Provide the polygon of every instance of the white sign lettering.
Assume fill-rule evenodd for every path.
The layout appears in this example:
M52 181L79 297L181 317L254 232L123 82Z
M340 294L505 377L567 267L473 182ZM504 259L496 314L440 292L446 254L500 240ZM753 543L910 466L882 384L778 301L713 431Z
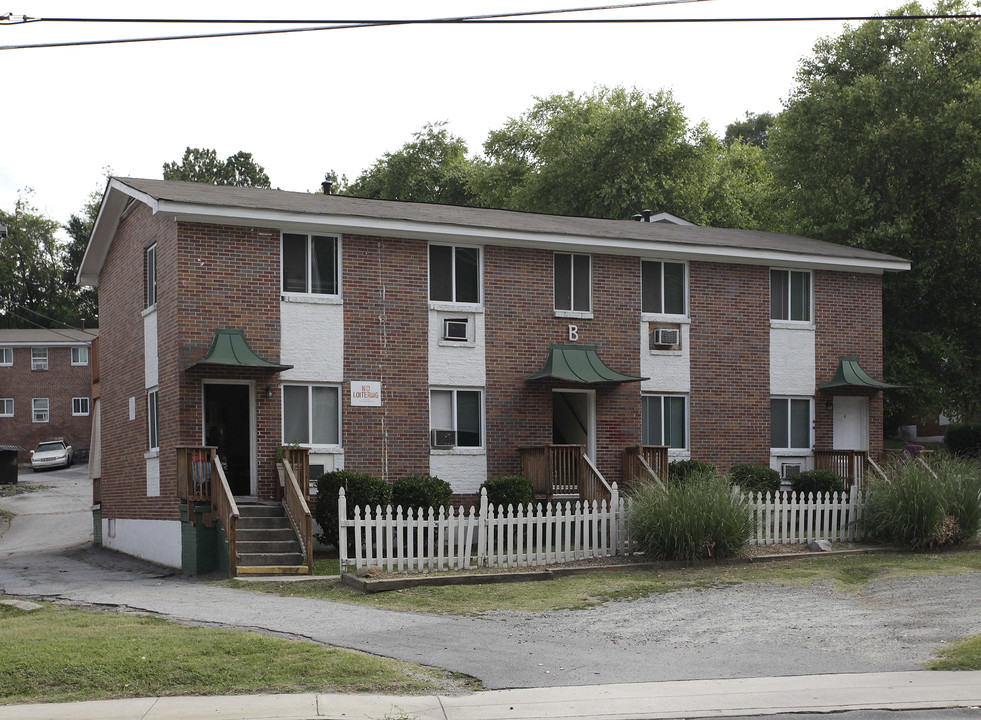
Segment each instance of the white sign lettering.
M569 334L568 335L570 342L577 342L579 339L578 326L571 324L568 327Z

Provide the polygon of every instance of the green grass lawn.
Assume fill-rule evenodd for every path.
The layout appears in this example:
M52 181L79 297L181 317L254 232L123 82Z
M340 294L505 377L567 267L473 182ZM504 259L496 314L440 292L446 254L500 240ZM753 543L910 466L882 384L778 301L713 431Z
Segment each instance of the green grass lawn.
M462 685L451 674L414 665L307 642L273 638L252 632L183 626L149 616L75 610L52 606L31 612L0 605L0 703L56 702L152 696L317 692L428 693Z
M951 643L936 653L937 658L925 664L926 668L932 670L981 670L981 635L976 635L955 643Z

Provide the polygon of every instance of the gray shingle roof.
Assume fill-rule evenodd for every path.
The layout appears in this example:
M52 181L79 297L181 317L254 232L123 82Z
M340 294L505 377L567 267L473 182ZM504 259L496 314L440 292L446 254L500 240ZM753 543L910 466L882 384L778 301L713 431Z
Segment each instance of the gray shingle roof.
M99 330L95 329L82 330L78 329L0 329L0 345L9 344L33 344L37 345L56 344L89 343L97 336Z

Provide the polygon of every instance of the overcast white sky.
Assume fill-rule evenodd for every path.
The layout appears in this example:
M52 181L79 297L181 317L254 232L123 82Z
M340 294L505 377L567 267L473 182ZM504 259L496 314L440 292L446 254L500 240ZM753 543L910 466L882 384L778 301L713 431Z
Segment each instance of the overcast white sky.
M3 90L0 99L0 208L11 212L19 192L33 187L33 204L60 223L79 210L90 192L104 187L104 167L121 176L160 178L163 162L180 159L186 146L215 148L221 158L245 149L265 168L275 188L314 191L329 168L352 179L386 151L397 149L427 122L447 120L451 131L466 138L472 154L480 151L488 132L531 107L535 97L564 92L586 93L598 85L623 85L649 91L670 88L692 122L706 120L717 135L746 112L778 111L791 89L798 61L810 53L816 39L841 32L841 22L790 23L538 26L411 26L341 30L283 35L66 48L0 51ZM329 19L424 18L595 5L587 0L502 0L314 2L184 2L156 3L13 0L2 10L34 17L204 17ZM895 0L702 0L696 3L601 13L606 17L739 17L885 14L902 3ZM0 45L198 32L199 27L37 24L0 27Z

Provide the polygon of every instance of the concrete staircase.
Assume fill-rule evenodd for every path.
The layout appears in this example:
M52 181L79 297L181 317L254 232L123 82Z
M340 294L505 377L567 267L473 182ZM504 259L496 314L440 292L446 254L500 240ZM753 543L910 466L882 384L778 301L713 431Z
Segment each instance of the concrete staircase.
M300 545L285 513L282 503L237 499L240 516L237 525L236 538L237 560L237 575L275 575L308 574L309 570Z

